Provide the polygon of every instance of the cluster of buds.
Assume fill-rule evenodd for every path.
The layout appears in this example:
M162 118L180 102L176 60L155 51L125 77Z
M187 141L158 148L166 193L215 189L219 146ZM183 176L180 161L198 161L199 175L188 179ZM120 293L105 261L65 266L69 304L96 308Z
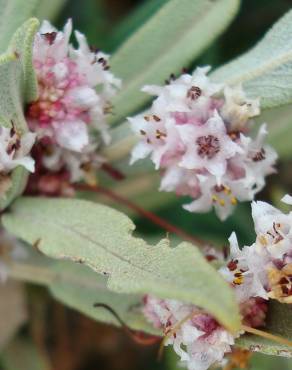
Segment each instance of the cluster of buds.
M89 182L95 180L95 171L104 160L97 153L97 149L102 143L108 144L110 140L106 118L111 109L110 101L120 85L120 80L116 79L109 69L108 56L100 51L89 47L85 38L81 33L75 30L75 36L80 46L76 50L69 42L72 31L72 24L70 19L65 26L63 32L59 32L45 20L35 38L33 53L33 60L38 83L39 96L37 100L28 106L26 117L31 130L37 134L37 147L34 154L38 167L37 175L41 176L54 173L61 180L67 177L71 183L84 179Z
M234 290L240 309L243 325L253 328L264 327L267 310L267 300L275 299L282 303L292 303L292 212L286 214L264 202L252 202L252 213L257 237L255 242L250 246L239 247L234 232L230 238L230 256L226 261L220 253L209 248L204 251L208 260L217 260L224 265L218 271ZM172 300L162 299L147 295L144 299L143 312L145 316L156 328L163 329L166 338L165 345L172 345L175 351L189 370L207 370L211 365L223 362L225 353L230 352L235 339L245 331L233 335L226 330L211 316L192 304L188 304ZM286 195L282 200L292 206L292 197Z
M140 139L132 152L131 163L150 155L156 169L160 169L162 176L160 191L174 191L179 195L187 195L194 199L190 204L183 207L192 212L207 212L214 206L219 218L224 220L231 214L238 201L245 201L252 200L255 194L263 188L266 176L274 172L274 166L277 156L272 148L264 144L267 132L265 123L261 126L254 139L249 135L253 123L252 118L260 114L259 99L247 99L240 85L234 88L211 82L206 74L210 67L196 68L192 75L183 73L178 79L171 78L165 86L145 86L142 91L157 96L147 114L141 114L129 119L132 129L139 135Z
M35 134L31 133L27 133L23 134L17 130L12 121L12 125L10 128L2 126L0 126L0 198L5 198L7 192L10 188L12 186L11 173L16 167L21 166L32 172L34 171L34 160L30 156L30 152L35 140Z

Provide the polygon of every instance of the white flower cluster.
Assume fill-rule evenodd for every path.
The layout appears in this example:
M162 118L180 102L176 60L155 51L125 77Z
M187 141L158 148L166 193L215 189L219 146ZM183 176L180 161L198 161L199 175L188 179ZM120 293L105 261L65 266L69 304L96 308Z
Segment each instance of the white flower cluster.
M206 75L210 67L196 68L192 75L183 73L178 79L172 78L166 86L146 86L141 90L157 97L147 114L141 114L129 119L132 129L140 136L140 141L133 150L132 154L131 163L150 155L156 169L162 169L162 178L160 190L167 191L174 191L179 195L188 195L195 200L191 203L183 207L192 212L207 212L214 206L219 217L224 220L231 214L238 200L243 201L252 200L255 194L263 188L266 176L274 172L274 166L277 156L272 148L264 144L267 132L265 123L261 126L255 138L250 137L250 129L252 125L252 118L260 114L259 99L248 99L240 86L232 88L211 82Z
M225 268L220 271L223 275L233 286L240 302L245 301L248 296L261 297L265 299L272 298L284 303L292 303L292 212L285 214L267 203L259 201L252 203L252 214L255 226L256 236L256 241L250 246L244 246L240 251L235 234L230 237L231 253L231 259ZM286 203L292 204L292 197L287 195L281 200Z
M38 100L29 105L27 112L27 119L31 130L37 133L38 139L44 148L43 154L39 159L44 167L51 171L56 172L64 167L69 171L72 182L80 180L89 166L94 168L103 160L96 155L96 150L101 141L108 145L110 138L105 115L110 112L111 108L110 100L120 85L120 81L109 71L108 56L97 50L93 50L88 46L84 35L75 30L75 36L79 45L79 49L74 49L69 42L72 31L72 23L70 19L65 26L63 32L58 32L49 22L44 21L40 30L36 36L34 45L33 56L34 65L38 81L39 95Z
M268 299L275 299L283 303L292 303L292 212L286 214L264 202L252 202L252 213L257 237L255 243L240 249L235 234L230 236L230 258L219 271L227 282L234 288L244 324L250 327L260 327L264 325L266 316ZM157 328L163 329L167 339L164 345L173 345L175 351L189 370L206 370L213 364L222 363L225 353L230 351L236 337L227 332L213 317L193 305L171 300L159 299L152 296L145 296L143 311L147 319ZM205 251L207 253L206 258L211 260L215 259L224 260L218 256L218 252L213 252L210 248ZM282 200L292 206L292 197L286 195ZM183 322L174 332L170 332L179 322ZM188 320L183 321L189 315Z
M22 166L32 173L34 170L34 161L29 155L30 152L35 140L35 134L31 133L20 134L12 124L11 128L0 126L0 198L5 196L11 185L11 181L10 174L12 170L19 166Z

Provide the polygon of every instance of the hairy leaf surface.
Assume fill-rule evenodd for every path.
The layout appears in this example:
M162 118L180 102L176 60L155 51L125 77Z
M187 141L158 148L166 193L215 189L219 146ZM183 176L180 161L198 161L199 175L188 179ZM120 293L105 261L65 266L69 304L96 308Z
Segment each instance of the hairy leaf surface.
M239 5L239 0L169 0L153 16L124 43L112 57L111 62L114 73L123 80L123 86L121 91L114 100L115 112L114 121L117 121L136 111L150 99L148 95L139 91L144 84L164 83L171 73L180 73L183 67L188 67L193 60L224 30L234 17Z
M243 83L245 89L251 97L261 97L261 108L269 108L291 103L292 101L292 9L284 16L271 28L260 42L252 49L238 58L217 69L212 75L214 80L223 82L229 84L234 84Z
M12 207L11 213L4 215L3 221L6 228L19 237L29 243L33 243L39 240L39 249L48 256L61 259L68 259L86 264L97 272L108 276L108 286L111 290L122 293L142 294L149 293L165 298L171 298L195 304L207 310L232 331L238 330L240 323L237 305L232 291L223 279L204 258L195 246L185 242L174 248L170 248L168 241L164 240L154 246L148 245L145 241L131 236L135 226L128 217L113 209L83 200L61 199L22 198L16 201Z
M24 115L24 103L36 99L37 93L37 85L32 63L32 46L34 35L37 30L39 23L37 19L32 18L17 30L13 37L7 52L0 56L0 124L11 128L12 122L21 133L27 132L27 126ZM0 209L4 209L14 198L22 192L27 180L27 172L22 166L13 171L12 176L12 185L7 193L5 198L0 199Z

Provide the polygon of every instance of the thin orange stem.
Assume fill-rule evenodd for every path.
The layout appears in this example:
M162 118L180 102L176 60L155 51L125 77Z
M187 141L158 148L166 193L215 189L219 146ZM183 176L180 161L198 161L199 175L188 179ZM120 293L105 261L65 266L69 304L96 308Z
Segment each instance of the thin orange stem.
M277 343L282 344L287 346L292 347L292 341L289 340L270 333L268 333L264 331L247 326L243 325L242 324L242 329L246 332L274 341Z

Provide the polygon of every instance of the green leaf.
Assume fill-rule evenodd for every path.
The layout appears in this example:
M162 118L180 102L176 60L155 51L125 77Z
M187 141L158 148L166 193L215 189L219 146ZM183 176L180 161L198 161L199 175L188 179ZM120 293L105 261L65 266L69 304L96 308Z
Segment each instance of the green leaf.
M35 18L31 18L22 25L15 33L9 45L8 51L13 55L15 52L18 58L21 69L21 81L22 85L21 96L22 105L29 102L36 100L38 95L38 87L37 80L33 65L33 43L35 35L39 27L39 21Z
M230 85L234 84L243 83L245 89L250 97L261 97L261 108L269 108L291 103L292 101L292 9L275 24L258 44L252 49L238 58L217 69L212 75L213 79L217 81L221 81Z
M34 0L39 4L33 14L35 16L39 19L42 20L46 20L53 21L58 15L61 12L65 5L68 0L49 0L51 1L45 0L37 0L39 1Z
M33 15L35 14L36 10L41 2L48 2L45 0L0 0L1 17L0 20L0 53L5 52L16 29L24 22Z
M142 86L146 84L163 83L171 73L176 73L191 64L198 55L224 30L234 17L239 6L239 0L170 0L163 5L160 10L129 38L112 57L111 62L114 73L123 80L122 90L113 102L116 114L113 121L117 121L136 111L149 101L147 94L139 92Z
M103 303L114 309L127 325L133 329L160 336L162 332L154 328L147 321L141 311L142 294L123 294L108 290L105 276L98 275L92 270L81 264L74 264L70 261L55 261L40 255L32 250L30 250L26 259L22 261L13 261L9 267L9 276L13 279L44 285L48 287L53 296L64 304L96 320L120 326L117 320L107 311L102 308L94 308L94 303ZM270 301L267 320L267 326L262 329L269 333L280 336L289 340L292 340L291 306L279 303L274 301ZM292 349L269 340L253 335L247 334L238 338L235 345L249 350L277 356L292 357Z
M281 159L287 159L291 158L292 150L291 139L292 117L292 105L284 105L276 108L265 110L256 120L259 127L263 122L267 122L268 126L268 131L269 133L267 137L269 144L271 144L278 154ZM115 148L115 152L117 152L117 145Z
M269 301L269 307L266 327L262 329L267 332L287 339L292 341L292 309L291 305L285 304L280 303L275 301ZM253 335L244 335L237 340L238 345L252 351L261 352L270 355L274 355L288 357L292 357L292 347L288 347L274 342L270 340Z
M53 260L41 255L33 250L27 248L27 259L20 261L13 261L9 266L9 277L13 279L35 284L43 285L47 287L55 298L64 304L96 320L116 325L119 325L116 319L107 311L101 308L94 308L94 303L103 303L112 307L127 324L130 328L148 333L162 334L155 329L151 324L146 321L141 311L142 295L134 294L121 294L110 291L107 287L107 277L98 274L88 267L81 264L76 264L69 261L63 261Z
M32 64L32 46L34 35L39 25L39 21L33 18L29 20L17 30L12 40L7 53L0 56L0 124L11 128L12 122L21 133L27 132L27 126L24 115L24 103L31 100L35 99L37 95L37 89L36 80ZM12 176L12 185L5 196L5 198L0 199L0 211L8 206L15 197L22 193L27 181L27 172L22 166L13 171Z
M170 0L157 0L155 1L146 1L139 5L116 26L114 28L110 36L109 41L109 46L111 50L118 46L128 37L132 34L144 23L159 10L162 5L163 5Z
M107 287L106 277L98 275L86 266L78 265L63 261L54 265L52 268L58 274L58 278L48 287L54 297L66 305L96 320L120 326L117 321L109 312L102 308L95 308L94 303L101 303L106 304L114 309L127 325L133 329L153 334L160 334L151 324L147 322L143 315L141 310L142 304L142 296L131 294L121 294L110 291Z
M205 309L213 315L224 325L232 331L238 330L240 326L240 320L233 292L222 278L205 259L195 247L188 243L182 243L175 248L170 248L166 239L155 246L148 245L141 239L132 237L135 227L128 217L113 209L83 200L63 199L49 199L21 198L13 204L11 213L3 215L4 226L14 234L30 244L40 239L39 248L45 254L54 258L64 258L83 263L87 265L97 272L108 276L108 288L116 292L134 294L143 294L148 293L165 298L171 298L195 304Z

